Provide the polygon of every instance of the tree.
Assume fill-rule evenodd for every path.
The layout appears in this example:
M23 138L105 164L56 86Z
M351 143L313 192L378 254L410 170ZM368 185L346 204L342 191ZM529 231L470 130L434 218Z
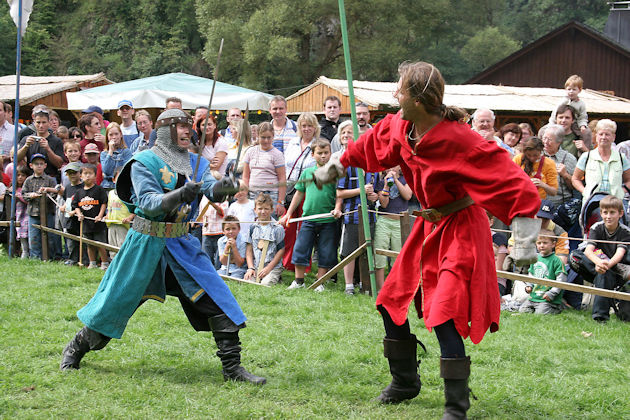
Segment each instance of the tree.
M520 48L520 44L503 33L497 27L488 27L479 31L467 41L461 52L462 57L471 65L472 70L476 71L480 71L490 66L505 57L516 51Z

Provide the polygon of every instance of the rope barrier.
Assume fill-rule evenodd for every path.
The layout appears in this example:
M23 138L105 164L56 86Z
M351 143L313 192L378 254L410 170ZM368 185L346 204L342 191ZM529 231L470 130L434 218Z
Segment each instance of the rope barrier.
M587 238L566 237L560 236L550 235L546 235L544 236L559 239L563 239L581 241L579 242L589 241L589 239ZM593 240L593 242L599 242L604 243L617 244L630 245L630 242L613 241L607 240L603 240L597 239L599 240ZM508 230L491 228L491 231L509 233L513 233L512 231Z

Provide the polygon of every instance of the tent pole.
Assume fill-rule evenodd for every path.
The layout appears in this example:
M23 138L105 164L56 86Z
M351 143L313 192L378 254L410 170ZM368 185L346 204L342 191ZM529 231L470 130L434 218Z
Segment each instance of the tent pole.
M363 223L364 232L367 248L366 248L372 296L376 297L377 293L374 262L374 251L369 221L367 201L365 189L365 178L363 170L357 167L357 174L359 182L361 209L362 207L361 216ZM345 12L344 0L338 0L345 63L346 75L348 83L349 97L352 121L353 122L354 140L358 137L358 126L356 114L355 100L353 88L353 82L350 55L347 28Z
M17 183L17 164L16 159L18 155L18 151L19 113L20 106L19 103L21 64L21 52L22 30L22 0L19 0L18 13L17 35L16 54L16 92L14 120L14 136L13 153L14 159L12 185L12 197L11 204L9 248L9 258L12 258L14 251L13 246L15 242L16 238L15 223Z

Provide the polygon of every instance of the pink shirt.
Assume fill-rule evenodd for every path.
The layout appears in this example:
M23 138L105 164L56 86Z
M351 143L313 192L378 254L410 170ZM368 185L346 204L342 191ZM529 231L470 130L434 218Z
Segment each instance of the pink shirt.
M277 184L279 181L276 169L285 166L285 162L284 155L278 149L274 148L267 151L262 150L259 146L254 146L247 150L244 157L244 162L249 164L250 170L250 190L255 191L263 191L267 190L278 191ZM275 185L275 187L266 187L266 185Z

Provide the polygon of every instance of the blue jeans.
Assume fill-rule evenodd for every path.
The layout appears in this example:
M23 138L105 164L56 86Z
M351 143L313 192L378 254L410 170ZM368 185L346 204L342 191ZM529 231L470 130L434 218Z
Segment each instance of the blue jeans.
M202 240L202 249L210 258L214 267L217 269L220 268L218 250L218 240L223 235L203 235Z
M308 266L312 252L313 246L317 237L318 267L325 268L333 268L337 263L337 253L338 243L335 241L337 225L336 223L319 223L311 221L304 221L298 233L294 248L291 262L295 265L304 266Z
M41 230L33 226L35 224L40 225L40 216L29 216L28 225L28 233L30 256L32 258L42 259L42 239ZM58 235L48 233L48 251L50 259L54 259L58 252L60 256L60 239ZM54 215L47 215L47 227L54 228L55 222ZM55 247L59 241L59 248Z

